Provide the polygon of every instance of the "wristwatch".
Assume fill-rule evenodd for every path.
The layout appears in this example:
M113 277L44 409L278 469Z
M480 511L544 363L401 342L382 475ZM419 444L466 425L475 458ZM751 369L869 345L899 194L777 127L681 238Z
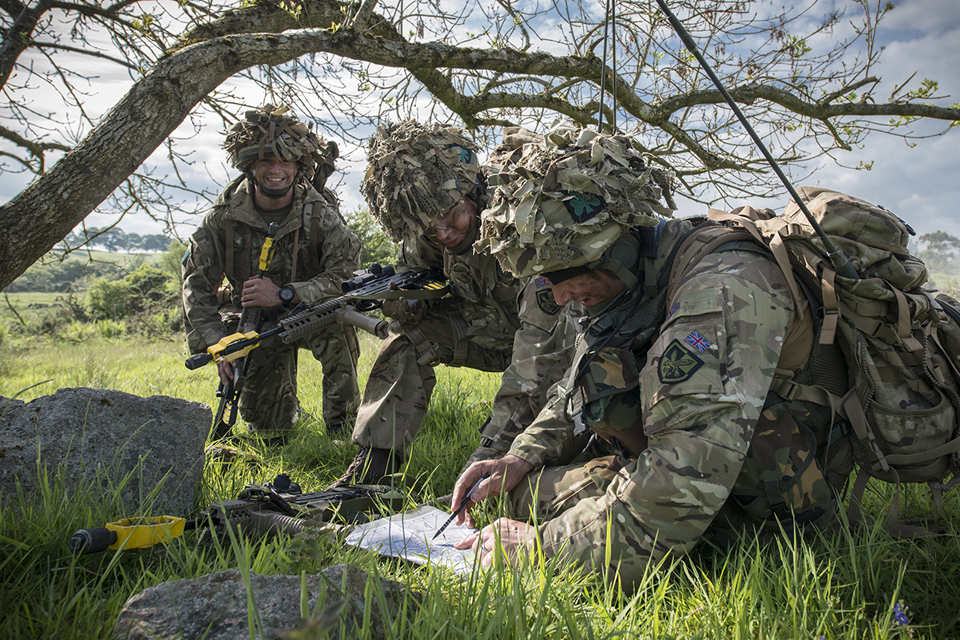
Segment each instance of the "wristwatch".
M290 286L284 286L279 289L278 294L282 307L289 310L296 295L295 290Z

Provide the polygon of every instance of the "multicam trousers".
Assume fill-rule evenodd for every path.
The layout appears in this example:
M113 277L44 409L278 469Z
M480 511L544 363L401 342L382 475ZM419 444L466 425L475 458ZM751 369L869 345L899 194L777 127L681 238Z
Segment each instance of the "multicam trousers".
M368 378L352 438L354 443L367 448L403 450L410 445L422 426L436 382L434 366L439 363L466 367L486 371L503 372L511 362L513 329L500 327L497 323L470 318L464 321L460 309L444 304L430 309L414 326L404 326L395 321L390 324L388 338L384 341Z
M325 424L329 425L352 421L356 414L360 396L357 380L357 364L360 350L355 328L334 323L322 329L308 341L295 345L285 345L269 351L261 351L262 355L252 360L239 405L241 417L249 423L249 432L282 431L289 429L298 418L297 381L298 347L310 350L316 360L321 363L323 372L323 398L322 413Z

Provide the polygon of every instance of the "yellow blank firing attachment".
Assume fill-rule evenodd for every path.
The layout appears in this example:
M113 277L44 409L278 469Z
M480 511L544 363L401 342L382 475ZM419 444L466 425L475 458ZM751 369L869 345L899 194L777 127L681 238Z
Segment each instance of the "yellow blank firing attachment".
M246 356L250 351L260 345L256 340L260 335L255 331L251 331L246 333L236 333L222 339L217 343L208 347L207 351L213 358L214 362L229 362ZM241 340L248 340L253 341L249 345L241 349L227 353L223 353L230 345Z
M168 543L174 538L183 535L186 521L182 518L170 516L159 516L161 517L125 519L112 523L107 523L106 528L117 534L117 540L107 548L112 550L146 548L159 543Z

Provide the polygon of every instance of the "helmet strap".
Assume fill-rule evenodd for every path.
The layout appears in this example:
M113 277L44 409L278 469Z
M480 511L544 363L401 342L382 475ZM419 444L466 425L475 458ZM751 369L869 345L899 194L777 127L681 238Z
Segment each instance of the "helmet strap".
M629 290L634 290L640 283L636 273L641 254L640 240L632 233L628 232L621 235L601 256L595 265L584 265L594 269L602 269L609 272L624 282Z
M480 226L479 223L479 214L475 224L472 228L461 241L454 247L448 249L455 255L460 255L470 251L472 246L476 241L479 235Z
M298 170L292 183L284 188L278 189L268 187L256 181L251 170L248 168L243 171L244 174L253 186L257 189L260 194L272 199L279 199L285 197L290 191L300 180L305 174L304 166L302 162L298 162Z

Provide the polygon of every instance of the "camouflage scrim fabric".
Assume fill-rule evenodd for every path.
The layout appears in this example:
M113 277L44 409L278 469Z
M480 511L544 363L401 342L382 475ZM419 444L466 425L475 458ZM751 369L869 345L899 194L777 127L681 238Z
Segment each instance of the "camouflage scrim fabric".
M472 195L478 204L483 200L483 182L477 153L478 147L457 128L436 124L428 125L408 121L395 125L380 125L369 141L368 167L361 186L369 208L395 242L422 234L466 195Z
M255 160L270 157L276 157L286 161L298 162L302 167L307 178L312 179L316 166L326 164L328 148L308 126L292 115L287 115L288 107L282 104L278 106L267 104L259 109L247 111L243 120L235 124L227 134L224 146L235 168L244 170ZM335 152L337 146L333 145L330 151Z
M499 173L487 176L491 202L482 215L481 238L475 245L475 251L495 255L504 269L518 277L539 275L592 262L628 228L638 226L654 226L676 208L671 196L674 178L668 171L648 166L630 138L560 124L541 138L514 134L522 149L521 153L503 154L509 160Z

